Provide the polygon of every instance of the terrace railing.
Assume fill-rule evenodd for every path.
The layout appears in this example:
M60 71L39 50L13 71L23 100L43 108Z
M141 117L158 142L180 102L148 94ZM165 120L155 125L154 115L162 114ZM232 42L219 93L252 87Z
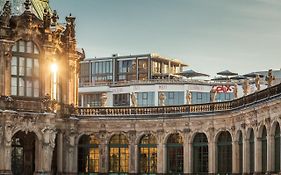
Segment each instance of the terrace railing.
M165 106L143 107L81 107L77 108L77 115L81 117L98 117L102 116L109 117L117 117L138 116L152 116L159 115L157 116L170 115L184 115L182 114L200 115L203 113L211 113L218 112L235 110L246 107L253 104L268 100L272 98L279 97L281 96L281 84L279 84L265 89L240 98L229 101L221 102L210 103L200 104L182 105L174 106Z

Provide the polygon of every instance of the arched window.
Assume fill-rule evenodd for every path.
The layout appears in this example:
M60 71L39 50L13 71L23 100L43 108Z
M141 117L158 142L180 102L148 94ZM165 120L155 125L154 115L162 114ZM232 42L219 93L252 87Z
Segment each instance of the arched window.
M275 155L275 172L279 172L280 170L280 155L281 157L280 152L280 127L278 123L277 123L275 131L274 139L275 145L274 143L275 147L275 152L274 157Z
M239 150L239 173L242 173L243 171L243 138L242 133L243 132L239 131L239 138L238 142Z
M33 42L29 41L20 40L15 43L15 44L12 49L11 72L11 95L17 96L34 97L39 97L39 51L37 47Z
M182 137L177 133L178 134L174 134L170 135L167 141L167 173L183 173L183 144Z
M12 171L14 175L21 175L24 171L24 150L23 141L22 139L18 137L14 137L12 141L12 152L11 161Z
M152 174L150 173L156 174L157 172L157 142L155 137L150 134L142 137L142 138L139 145L139 172L141 173L148 174Z
M218 173L232 173L232 139L230 133L227 131L223 131L225 132L221 132L218 138L217 144L217 148L218 152L217 151L218 161Z
M78 150L78 173L81 174L91 174L98 173L99 171L99 141L93 136L84 135L79 139Z
M267 132L265 126L263 126L262 131L262 136L261 140L262 144L262 157L261 155L262 161L262 171L264 174L267 170Z
M199 133L194 137L193 144L193 172L196 173L208 173L208 140L205 134L203 133Z
M119 135L114 135L111 139L109 145L109 172L112 173L128 173L129 158L129 154L128 145L129 143L127 138L122 134L117 134Z
M249 145L249 155L250 169L250 173L252 174L254 173L255 159L255 146L254 133L253 129L250 130Z

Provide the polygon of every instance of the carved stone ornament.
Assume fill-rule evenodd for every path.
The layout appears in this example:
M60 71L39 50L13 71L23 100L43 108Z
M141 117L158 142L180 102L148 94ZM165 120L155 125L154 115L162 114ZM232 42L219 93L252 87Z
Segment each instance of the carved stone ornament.
M6 108L8 109L12 109L14 105L14 99L10 96L6 96L5 98Z
M53 149L55 146L55 142L56 134L57 132L55 128L52 128L48 126L47 126L45 127L41 130L41 131L43 135L43 143L46 145L50 145Z
M51 96L48 94L47 94L43 97L42 101L43 105L43 108L44 112L53 112L55 108L56 102L55 100L51 100Z
M5 5L4 3L3 11L0 17L0 26L7 27L9 26L9 22L11 15L11 5L10 1L6 1Z

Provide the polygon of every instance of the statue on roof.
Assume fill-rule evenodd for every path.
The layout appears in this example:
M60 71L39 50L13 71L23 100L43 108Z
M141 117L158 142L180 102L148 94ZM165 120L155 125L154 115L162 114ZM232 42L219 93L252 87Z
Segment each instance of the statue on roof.
M133 107L137 107L137 100L136 95L133 91L131 94L131 99L132 105Z
M30 0L26 0L24 3L26 11L30 11L30 8L31 4Z
M243 87L242 85L244 96L248 95L249 89L249 83L248 79L245 79L243 83Z
M235 100L237 97L238 99L238 84L236 82L234 85L233 92Z
M215 87L213 86L211 90L210 91L210 102L215 102L216 100L217 91Z
M192 98L192 94L188 89L186 92L186 104L191 104Z
M272 85L273 80L275 80L275 78L272 74L272 70L271 68L268 72L268 76L266 78L268 85L268 87L271 87Z
M165 101L166 97L164 93L162 92L160 93L159 94L159 106L165 106Z
M52 20L52 26L55 26L56 25L59 18L59 17L56 10L54 10L51 18Z
M9 25L9 21L11 16L11 5L10 1L6 1L5 5L4 3L3 11L0 17L0 25L6 27Z
M44 24L44 29L49 29L51 24L51 16L50 12L46 9L44 9L43 19L44 23L43 26Z
M255 78L255 81L256 91L259 91L260 89L260 76L257 74Z

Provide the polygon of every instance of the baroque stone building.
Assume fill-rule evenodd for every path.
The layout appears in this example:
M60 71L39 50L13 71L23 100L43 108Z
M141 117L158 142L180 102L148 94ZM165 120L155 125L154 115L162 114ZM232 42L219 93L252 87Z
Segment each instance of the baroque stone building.
M231 174L252 174L279 173L281 165L280 143L281 101L281 83L232 101L190 105L142 107L75 107L77 103L77 79L79 67L79 62L84 56L76 50L74 17L70 16L66 18L66 26L58 25L56 13L44 12L42 20L30 10L31 6L30 0L26 0L24 13L12 17L9 2L6 3L0 17L0 94L0 174L22 174L26 175L37 174L95 174L99 173L126 174L130 173L147 174L167 173L176 174L191 173L200 174Z

